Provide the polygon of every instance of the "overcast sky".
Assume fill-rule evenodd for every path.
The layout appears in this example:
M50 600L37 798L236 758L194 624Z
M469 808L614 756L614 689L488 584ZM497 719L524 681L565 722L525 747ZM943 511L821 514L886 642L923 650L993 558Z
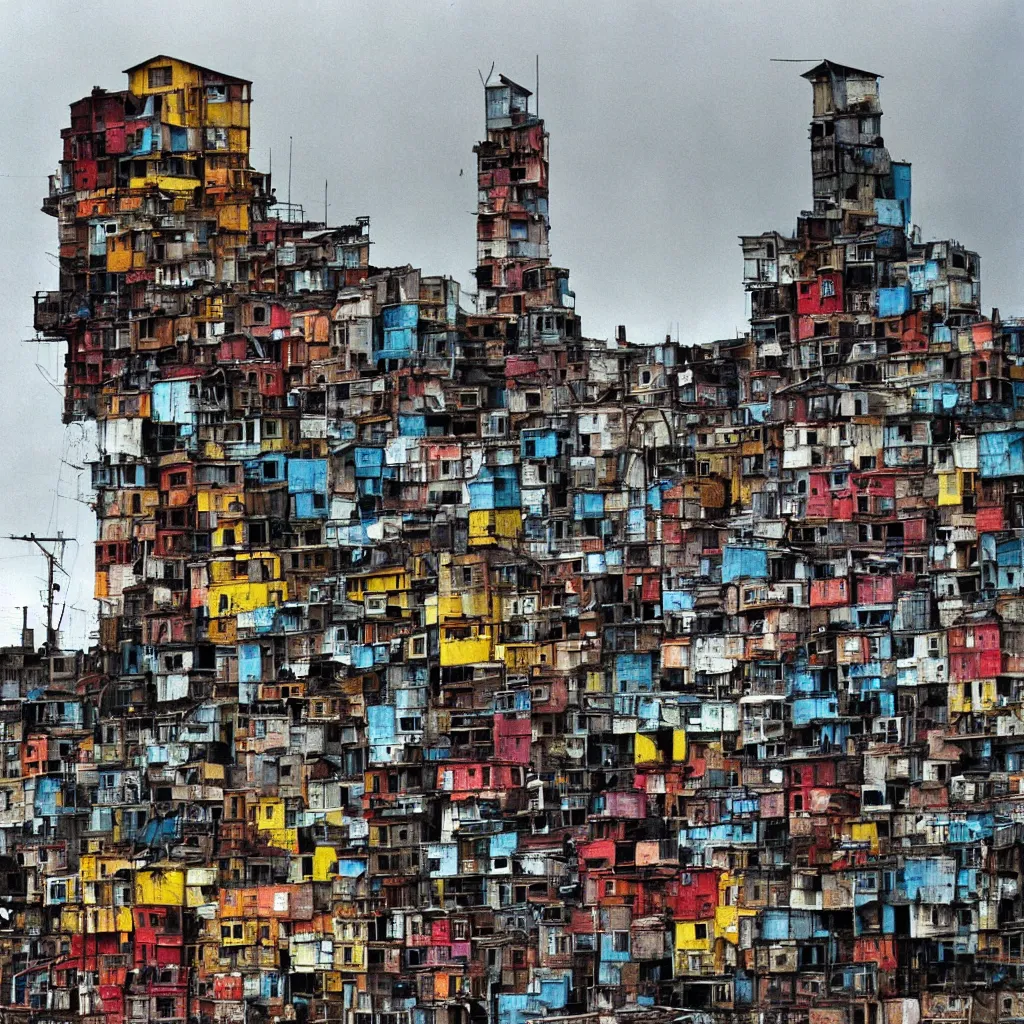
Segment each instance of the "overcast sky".
M271 149L278 197L285 198L289 134L294 146L292 197L320 219L326 178L333 224L369 213L377 265L410 264L469 283L474 258L474 142L482 135L483 99L477 72L494 69L532 88L536 54L540 59L539 106L551 136L551 244L554 263L568 267L587 335L606 338L622 322L633 340L658 341L670 330L688 342L730 336L744 325L738 234L793 230L798 212L811 204L807 126L812 96L799 64L770 62L770 58L830 59L881 74L884 139L893 157L913 162L913 217L926 238L956 238L981 253L983 307L1023 315L1024 17L1020 3L861 2L557 3L550 2L285 3L22 2L0 0L0 49L8 87L0 118L2 340L6 371L0 377L4 500L0 505L0 534L62 530L82 543L68 546L66 640L81 644L92 627L92 514L88 507L88 445L82 428L60 424L60 346L31 344L31 293L56 287L56 222L38 211L48 175L56 167L69 104L97 86L123 89L125 68L161 52L253 80L252 164L266 170ZM0 540L0 643L14 642L23 603L36 623L45 563L25 545Z

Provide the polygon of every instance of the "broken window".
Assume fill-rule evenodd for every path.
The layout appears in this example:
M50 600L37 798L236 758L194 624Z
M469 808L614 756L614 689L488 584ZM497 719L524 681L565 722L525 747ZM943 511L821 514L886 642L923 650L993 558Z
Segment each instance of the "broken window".
M168 65L166 66L158 66L149 68L147 72L147 83L149 88L160 88L172 86L172 67Z

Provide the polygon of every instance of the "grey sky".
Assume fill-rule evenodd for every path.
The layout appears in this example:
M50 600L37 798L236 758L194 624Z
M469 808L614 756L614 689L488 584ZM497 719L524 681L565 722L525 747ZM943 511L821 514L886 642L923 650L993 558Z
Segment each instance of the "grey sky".
M82 643L92 621L92 514L86 506L88 475L72 467L88 455L82 430L60 424L60 346L29 345L32 292L56 287L56 222L38 211L48 174L56 167L69 104L96 86L124 88L123 68L162 52L253 80L253 164L265 170L271 148L278 196L285 196L288 136L294 136L293 198L319 219L327 177L333 223L370 214L376 264L412 263L431 273L452 274L468 288L474 256L474 143L482 132L483 102L477 72L491 67L532 88L535 53L540 55L540 110L551 134L551 239L554 262L568 267L587 335L608 337L623 322L632 340L657 341L676 326L684 342L728 336L744 324L738 235L774 228L789 232L811 196L807 132L811 96L800 65L769 63L769 57L831 59L882 74L883 134L894 158L913 161L913 218L926 237L953 237L981 252L983 307L1024 315L1023 61L1024 9L1019 3L860 2L852 6L795 0L750 3L340 2L234 3L0 2L0 45L9 98L0 111L0 152L5 373L0 379L3 436L0 534L62 530L82 541L67 552L74 569L65 623L68 641ZM0 643L13 642L25 602L35 622L44 563L25 546L0 540Z

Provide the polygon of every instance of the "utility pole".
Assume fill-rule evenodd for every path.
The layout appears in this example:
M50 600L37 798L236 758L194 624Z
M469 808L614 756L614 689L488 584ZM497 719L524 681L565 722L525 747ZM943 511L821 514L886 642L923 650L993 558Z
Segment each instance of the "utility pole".
M56 552L47 549L43 544L50 543L60 546L60 557L63 557L63 548L66 541L58 530L57 537L38 537L34 534L24 535L7 535L6 539L31 543L35 544L43 554L47 561L46 624L46 651L48 663L48 684L52 686L54 679L54 649L56 645L55 631L53 626L54 582L54 567L63 570Z
M291 193L292 171L292 136L289 136L289 153L288 170L287 189L288 221L292 223L291 206Z

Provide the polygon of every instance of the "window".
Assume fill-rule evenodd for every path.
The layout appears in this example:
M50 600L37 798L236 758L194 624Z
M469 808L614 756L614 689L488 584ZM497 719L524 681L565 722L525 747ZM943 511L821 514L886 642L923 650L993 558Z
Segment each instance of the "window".
M206 128L205 135L206 148L212 150L226 150L228 141L227 129L223 128Z
M172 85L172 70L171 66L158 66L149 68L147 74L148 88L160 88L167 87Z
M694 936L696 940L707 940L707 925L703 923L698 923L694 925Z
M629 952L629 933L626 931L615 931L613 934L613 947L615 952Z
M829 278L822 278L820 284L820 294L821 298L835 297L835 282Z

